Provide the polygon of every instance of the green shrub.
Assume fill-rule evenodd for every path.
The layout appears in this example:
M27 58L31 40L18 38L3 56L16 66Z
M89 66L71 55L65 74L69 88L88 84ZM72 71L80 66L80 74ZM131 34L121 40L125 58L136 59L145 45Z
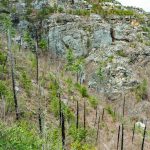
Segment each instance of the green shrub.
M50 148L51 150L55 150L62 149L61 134L61 129L53 126L50 126L50 128L47 133L47 139L46 143L49 143L50 144Z
M32 84L31 80L27 74L27 72L23 71L21 74L21 82L23 86L23 87L25 90L28 96L30 96L32 88Z
M148 87L147 80L145 79L140 83L142 84L140 84L134 89L136 98L138 102L146 98L147 96L147 91Z
M42 38L39 42L39 48L43 49L41 50L46 50L47 46L47 40L43 39Z
M4 81L0 81L0 95L4 95L5 96L7 92L7 86L6 86Z
M6 56L5 52L0 51L0 64L3 65L4 64L6 60Z
M123 57L127 57L126 52L125 54L124 50L118 50L116 53L117 55Z
M104 69L102 65L100 63L100 65L96 73L100 81L103 81L105 77L104 74Z
M83 98L84 97L89 97L88 92L85 86L83 86L78 83L76 83L75 86L75 88L79 91Z
M116 119L116 113L115 113L110 105L108 105L105 109L110 116L112 117L113 121L117 120Z
M69 134L73 139L73 141L76 141L81 142L86 138L87 132L84 128L79 128L77 129L75 125L72 125L69 129Z
M70 95L73 91L73 82L71 78L69 78L66 80L67 86L68 95L69 93Z
M73 70L73 66L75 58L73 52L73 50L72 49L68 49L67 52L66 57L67 61L66 70L72 71Z
M30 32L24 32L24 35L23 36L25 43L26 41L29 47L30 48L34 48L35 45L33 39L32 39L30 34L28 33Z
M56 117L60 116L59 115L59 99L56 97L52 97L50 103L50 109L53 113L55 116Z
M0 124L0 150L6 150L4 149L11 150L35 150L39 149L40 146L41 148L41 141L38 135L34 131L30 129L25 126L19 125L15 125L8 127L1 123Z
M88 100L90 104L93 108L96 108L97 104L98 106L98 101L95 97L91 96L88 98Z
M142 29L144 32L150 32L150 28L148 27L143 26Z
M60 13L64 12L64 10L61 6L60 8L59 6L58 11Z
M91 145L91 144L84 143L86 144L76 141L72 143L71 146L71 150L97 150L92 146Z

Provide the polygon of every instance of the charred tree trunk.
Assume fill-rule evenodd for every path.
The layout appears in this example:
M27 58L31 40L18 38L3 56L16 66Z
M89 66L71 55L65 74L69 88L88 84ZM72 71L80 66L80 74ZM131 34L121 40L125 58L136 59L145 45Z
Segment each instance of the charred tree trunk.
M36 28L36 39L35 44L36 52L35 50L36 58L36 79L38 85L39 77L39 66L38 53L38 33Z
M104 118L105 109L103 107L102 118L102 122Z
M40 134L42 135L43 132L42 123L41 110L39 107L38 119L39 121L39 126Z
M147 125L145 125L143 137L142 145L141 150L144 150L144 144L145 140L146 132Z
M79 73L77 72L76 76L77 80L77 84L79 80Z
M100 119L100 115L99 113L98 124L97 130L96 143L97 143L99 136L99 129Z
M121 150L123 150L124 146L124 125L122 123L122 133L121 146Z
M123 107L123 116L124 118L125 110L125 98L124 96Z
M61 115L62 117L62 122L61 126L62 134L62 149L65 150L65 118L63 113L63 111Z
M95 120L94 127L96 125L97 117L97 107L96 105L95 116Z
M132 139L132 144L134 140L135 130L135 124L134 122L133 132Z
M86 105L84 100L84 131L86 128Z
M58 93L59 103L59 115L60 125L61 127L62 119L62 113L61 108L62 110L61 105L61 100L60 93Z
M78 102L77 100L76 111L76 129L78 129L79 123L79 109Z
M19 115L18 102L16 92L16 88L15 90L16 85L15 80L14 65L14 60L11 48L11 39L10 32L8 29L8 49L10 54L11 68L11 73L12 81L13 93L15 108L16 116L16 120L19 120Z
M19 51L20 51L22 43L22 37L20 37L19 44Z
M117 145L117 150L119 149L119 145L120 135L120 126L119 124L118 132Z

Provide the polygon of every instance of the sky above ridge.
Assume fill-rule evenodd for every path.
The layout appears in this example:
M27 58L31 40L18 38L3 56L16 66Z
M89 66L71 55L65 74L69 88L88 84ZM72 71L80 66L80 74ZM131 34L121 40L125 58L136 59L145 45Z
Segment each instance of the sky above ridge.
M129 6L133 6L143 8L145 11L150 12L150 0L119 0L117 1L121 2L122 5Z

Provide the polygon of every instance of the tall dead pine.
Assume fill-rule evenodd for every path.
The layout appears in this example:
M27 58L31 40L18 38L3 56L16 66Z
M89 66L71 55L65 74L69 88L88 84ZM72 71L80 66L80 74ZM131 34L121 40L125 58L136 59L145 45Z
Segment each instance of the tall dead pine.
M38 85L39 75L39 65L38 52L38 42L36 38L35 46L36 50L35 55L36 53L36 81Z
M59 116L60 126L61 126L62 119L62 115L61 108L62 110L61 100L60 93L58 93L59 103Z
M61 129L62 133L62 149L65 150L65 118L63 113L63 111L61 115L62 117Z
M132 137L132 144L134 140L135 128L135 122L134 124Z
M122 123L122 131L121 144L121 150L123 150L124 146L124 125Z
M76 109L76 129L78 129L79 125L79 105L77 100Z
M16 88L15 78L14 67L15 69L14 64L14 60L11 48L11 38L10 31L8 28L8 34L7 32L8 40L8 50L10 55L11 69L12 84L13 90L13 94L15 107L16 119L17 120L19 120L19 115L18 102L16 93L16 89L15 86Z
M141 149L142 150L144 150L144 144L145 140L146 132L147 125L145 125L144 131L142 144Z
M38 118L39 122L39 126L40 134L42 135L43 130L42 126L42 122L41 109L39 107Z
M100 121L100 115L99 113L98 124L97 130L96 143L97 143L99 137L99 133Z
M118 130L118 131L117 144L117 150L119 149L119 145L120 137L120 124Z
M105 108L103 108L102 117L102 122L104 118Z
M84 100L84 130L86 127L86 105Z
M123 116L124 118L125 110L125 98L124 96L123 107L123 111L122 114L123 112Z
M97 107L96 105L95 114L95 118L94 127L96 125L97 117Z

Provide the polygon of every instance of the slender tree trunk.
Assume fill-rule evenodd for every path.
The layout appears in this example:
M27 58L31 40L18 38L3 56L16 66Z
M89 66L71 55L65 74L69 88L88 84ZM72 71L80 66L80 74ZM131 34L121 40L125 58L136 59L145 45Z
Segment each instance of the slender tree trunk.
M39 67L38 64L39 66L38 53L38 41L36 39L36 81L38 85L39 75Z
M117 145L117 150L119 149L119 145L120 135L120 126L119 124L118 132Z
M84 129L86 129L86 108L85 99L84 102Z
M61 105L61 100L60 93L58 93L59 103L59 115L60 125L61 127L62 119L62 111L61 108L62 110Z
M100 120L100 113L99 115L98 122L97 132L96 141L97 144L99 136L99 132Z
M122 123L122 133L121 146L121 150L125 149L124 148L124 125Z
M134 124L133 131L132 140L132 144L133 144L135 132L135 122Z
M144 150L144 145L146 132L147 125L145 125L144 131L142 144L141 149L142 150Z
M62 115L62 128L61 126L62 132L62 149L65 150L65 118L63 112L62 113L61 117Z
M79 109L78 102L77 100L76 113L76 129L78 129L79 123Z
M104 118L105 109L103 107L102 118L102 122Z
M95 116L95 120L94 127L96 125L97 117L97 107L96 105Z
M42 135L43 132L42 123L41 110L39 107L38 120L39 118L39 126L40 134Z
M125 110L125 98L124 96L123 107L123 116L124 118Z
M19 53L21 48L22 42L22 37L20 35L19 46Z
M8 30L8 49L10 54L11 68L11 73L12 81L13 93L15 108L16 116L16 120L19 120L19 115L18 102L16 92L15 86L16 87L15 81L14 66L14 59L12 54L11 45L11 38L9 28Z
M78 71L76 75L77 75L77 84L79 80L79 76Z

